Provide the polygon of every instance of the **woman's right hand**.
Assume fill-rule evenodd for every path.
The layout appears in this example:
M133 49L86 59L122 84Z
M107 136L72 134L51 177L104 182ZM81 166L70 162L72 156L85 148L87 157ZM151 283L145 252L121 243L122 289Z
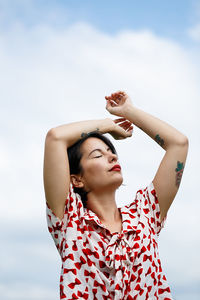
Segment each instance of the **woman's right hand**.
M118 91L114 93L113 93L109 96L105 96L106 102L107 100L106 109L110 114L115 115L121 117L126 117L126 114L129 109L133 107L132 101L130 97L123 91Z
M112 124L111 125L111 129L107 132L112 135L113 138L117 140L124 139L128 137L131 137L133 132L133 124L129 121L124 118L119 118L114 120L110 119L108 120L110 120Z

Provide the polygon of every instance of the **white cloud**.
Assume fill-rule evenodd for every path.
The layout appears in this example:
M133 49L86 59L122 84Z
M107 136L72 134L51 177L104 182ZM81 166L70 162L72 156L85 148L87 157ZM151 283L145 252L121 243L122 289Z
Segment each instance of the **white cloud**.
M190 37L191 38L195 41L198 42L200 42L200 24L196 24L196 25L188 30L188 34Z
M25 284L19 281L18 281L13 284L8 284L4 285L0 284L0 289L1 299L4 300L53 300L58 299L59 295L59 291L58 290L56 294L54 289L49 286L45 287L38 284Z
M161 246L161 255L167 268L168 277L179 283L185 284L188 279L183 267L184 259L190 260L191 266L190 274L191 282L199 277L199 272L194 270L198 260L198 255L193 248L200 245L197 236L197 213L200 208L196 187L198 187L197 174L199 167L198 150L199 146L198 133L199 120L198 116L200 91L198 86L199 70L195 68L191 54L177 43L155 36L151 31L122 31L114 36L110 36L97 30L88 24L78 23L63 30L56 30L47 26L38 26L27 29L19 23L8 32L0 34L0 45L1 81L0 85L1 97L1 142L0 173L2 178L0 219L6 222L23 222L41 220L45 217L45 207L42 178L43 151L45 135L48 129L57 125L83 119L98 119L108 117L105 107L104 96L116 90L122 89L131 95L134 104L168 122L190 137L190 150L181 188L171 209L166 228L162 233ZM119 191L117 200L120 205L131 201L136 189L149 183L152 179L163 155L163 150L137 128L132 138L122 141L113 141L120 155L120 160L122 164L126 187L122 187ZM32 287L33 294L45 295L46 291L37 287ZM34 299L51 299L50 296L42 296ZM8 290L9 294L6 299L13 299L12 292ZM43 256L43 250L39 246L38 255ZM17 299L25 299L22 291ZM169 260L165 259L169 252ZM174 247L168 246L173 243Z

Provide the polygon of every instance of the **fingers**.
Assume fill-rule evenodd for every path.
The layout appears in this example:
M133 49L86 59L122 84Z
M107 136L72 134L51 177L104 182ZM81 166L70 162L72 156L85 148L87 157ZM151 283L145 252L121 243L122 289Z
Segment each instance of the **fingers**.
M107 100L107 104L109 107L109 105L113 107L118 105L117 104L114 100Z
M115 93L116 94L111 94L111 96L107 96L106 99L109 100L113 100L118 103L119 103L122 98L122 96Z
M133 128L128 128L126 131L123 127L124 132L123 133L123 137L126 138L127 137L131 137L133 133Z
M133 130L133 125L129 122L125 122L119 125L120 126L124 129L124 130L129 131Z
M131 125L132 126L128 125L130 126L127 125L127 129L123 128L123 126L120 126L120 125L116 127L113 134L112 135L115 139L119 140L124 139L128 137L131 137L133 133L133 126Z
M129 131L133 129L133 126L129 124L131 123L126 123L121 125L120 125L124 130Z
M120 98L126 95L127 94L123 91L118 91L116 92L111 94L111 96L115 99L116 98Z
M133 125L130 121L125 119L126 118L120 118L113 121L125 130L128 131L134 130L133 129Z
M126 120L126 118L122 117L121 118L115 119L114 122L117 123L121 122Z
M130 127L132 124L130 121L125 118L118 118L120 119L115 119L114 122L118 124L120 123L123 124L129 124Z
M121 99L125 96L126 96L126 93L123 91L118 91L116 92L111 94L111 96L105 96L105 99L108 100L113 100L117 102L118 103L119 103Z

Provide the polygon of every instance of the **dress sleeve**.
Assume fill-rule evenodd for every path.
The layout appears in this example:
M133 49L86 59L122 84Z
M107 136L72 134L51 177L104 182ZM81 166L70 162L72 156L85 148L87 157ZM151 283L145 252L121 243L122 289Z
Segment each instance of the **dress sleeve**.
M81 199L79 195L74 192L72 184L70 182L70 186L69 193L66 199L64 210L64 215L62 219L62 220L56 216L54 212L52 211L47 202L46 203L46 213L48 229L60 254L61 254L65 246L65 239L67 228L69 225L70 227L71 217L75 214L80 214L80 210L84 208L83 207Z
M166 221L166 216L161 223L160 218L160 208L155 188L154 187L153 182L151 182L147 187L143 189L138 191L136 195L137 203L138 208L140 209L140 213L147 217L149 225L155 232L158 236Z

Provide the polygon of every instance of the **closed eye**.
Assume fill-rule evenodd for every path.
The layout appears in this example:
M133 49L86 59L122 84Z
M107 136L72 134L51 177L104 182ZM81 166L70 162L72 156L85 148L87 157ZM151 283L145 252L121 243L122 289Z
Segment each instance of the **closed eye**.
M96 156L93 158L98 158L102 156L103 155L98 155L100 156Z

